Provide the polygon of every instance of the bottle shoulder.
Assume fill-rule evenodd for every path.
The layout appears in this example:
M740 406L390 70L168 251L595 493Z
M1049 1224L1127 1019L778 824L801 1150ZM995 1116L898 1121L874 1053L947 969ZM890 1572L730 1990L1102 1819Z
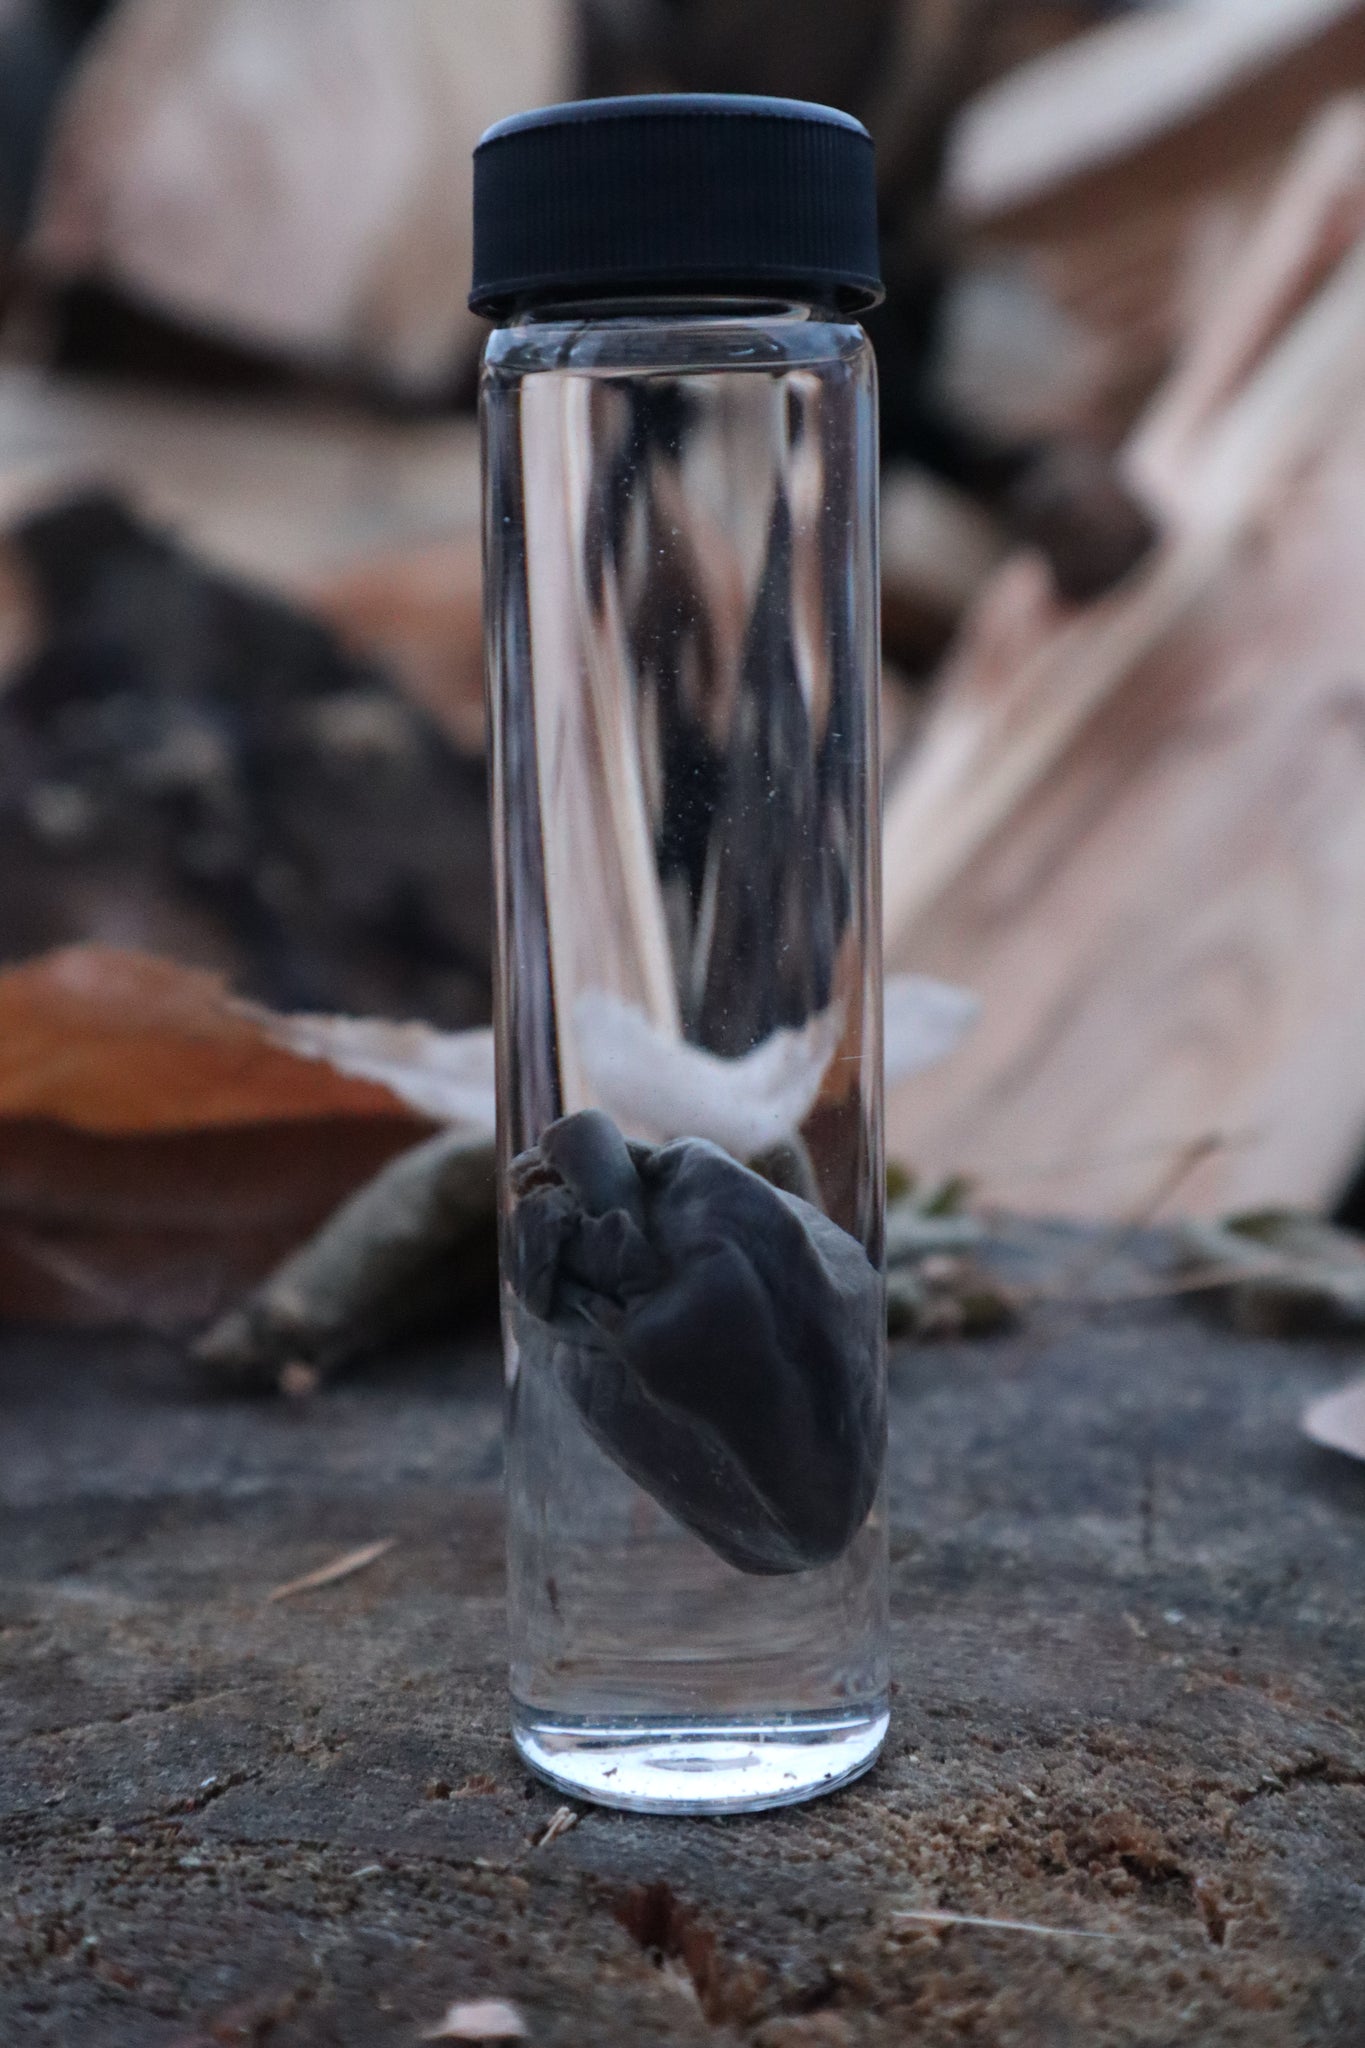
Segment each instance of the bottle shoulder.
M539 320L499 327L490 335L483 354L484 382L506 383L544 372L590 376L689 375L750 370L872 371L872 348L864 329L855 321L782 315L773 317L715 316L672 317L656 315L638 318Z

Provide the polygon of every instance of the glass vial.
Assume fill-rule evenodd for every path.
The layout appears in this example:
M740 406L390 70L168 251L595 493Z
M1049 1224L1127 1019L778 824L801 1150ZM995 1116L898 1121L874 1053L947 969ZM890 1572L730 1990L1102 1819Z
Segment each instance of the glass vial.
M483 369L488 644L497 872L502 1274L507 1381L508 1588L514 1737L526 1762L560 1788L607 1805L691 1813L764 1808L831 1790L872 1763L887 1724L884 1342L875 369L856 311L877 296L871 144L848 117L787 102L675 97L573 104L502 124L476 158L476 305L498 318Z

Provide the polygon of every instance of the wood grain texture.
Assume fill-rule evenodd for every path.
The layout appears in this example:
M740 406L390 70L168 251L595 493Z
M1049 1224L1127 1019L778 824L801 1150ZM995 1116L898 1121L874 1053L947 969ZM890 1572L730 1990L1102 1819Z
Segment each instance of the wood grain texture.
M1329 454L1280 496L1256 537L1173 638L1147 660L1073 742L1057 768L914 927L894 962L974 988L985 1012L975 1037L945 1068L898 1091L891 1115L892 1150L928 1169L974 1172L988 1195L1034 1211L1070 1207L1110 1216L1141 1202L1184 1145L1213 1132L1228 1140L1180 1189L1181 1204L1204 1213L1266 1201L1327 1201L1353 1168L1365 1130L1365 887L1365 591L1358 552L1365 509L1365 416L1354 418Z
M1338 51L1334 39L1360 9L1358 0L1187 0L1179 9L1127 8L1119 19L1038 58L988 87L959 117L947 170L950 196L962 211L977 216L1007 215L1117 162L1129 163L1140 151L1226 106L1239 92L1272 81L1282 91L1284 68L1305 64L1323 74Z
M1321 30L1268 63L1228 74L1216 89L1200 94L1187 73L1170 79L1176 105L1119 153L1105 146L1089 157L1078 143L1069 173L1041 178L1026 154L1006 177L1008 104L1002 110L999 130L989 95L964 110L948 178L948 200L980 259L1022 262L1076 327L1087 348L1077 351L1070 423L1116 440L1128 427L1195 323L1217 305L1248 232L1303 131L1332 96L1365 87L1365 7L1331 7L1309 0ZM1028 111L1028 132L1042 138L1049 160L1066 154L1070 99L1064 89L1050 107L1049 67L1078 65L1081 43L1043 60L1038 70L1038 106ZM1096 88L1071 111L1089 133L1093 125ZM1125 26L1124 34L1163 34L1159 13ZM995 90L1024 98L1030 79L1022 72ZM988 200L985 176L973 166L999 154ZM1144 85L1135 70L1132 96L1140 100Z
M1365 1102L1355 1054L1365 895L1357 886L1361 603L1355 544L1365 483L1365 243L1360 240L1362 137L1359 102L1337 101L1299 144L1229 283L1127 445L1128 469L1161 513L1165 544L1129 582L1087 609L1061 606L1039 561L1020 555L993 578L949 665L920 748L887 800L885 930L890 964L953 977L983 996L985 1026L933 1090L911 1083L892 1103L892 1149L937 1171L971 1171L993 1197L1019 1208L1120 1216L1172 1197L1200 1212L1267 1202L1329 1203L1348 1177L1365 1137Z

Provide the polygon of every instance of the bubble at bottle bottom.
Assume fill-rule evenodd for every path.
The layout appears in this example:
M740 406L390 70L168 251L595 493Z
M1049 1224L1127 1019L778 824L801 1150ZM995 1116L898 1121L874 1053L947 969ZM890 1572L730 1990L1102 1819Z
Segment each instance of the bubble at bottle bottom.
M886 1701L878 1700L857 1711L781 1718L764 1723L626 1720L606 1725L550 1719L514 1701L512 1734L523 1761L557 1789L597 1804L639 1812L707 1815L757 1811L803 1801L831 1792L859 1777L875 1762L889 1725Z

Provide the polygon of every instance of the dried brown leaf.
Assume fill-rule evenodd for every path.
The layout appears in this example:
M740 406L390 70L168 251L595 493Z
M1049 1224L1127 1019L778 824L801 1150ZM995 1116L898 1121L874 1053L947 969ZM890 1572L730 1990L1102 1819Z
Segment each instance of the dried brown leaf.
M217 1314L239 1290L259 1280L392 1158L421 1140L432 1125L372 1073L341 1072L322 1037L296 1050L274 1040L270 1013L234 1002L217 976L150 957L92 945L66 949L0 973L0 1313L30 1318L175 1329Z
M44 1120L102 1136L140 1135L337 1117L392 1118L405 1108L382 1084L342 1074L320 1059L302 1058L274 1042L266 1027L266 1013L234 1002L218 976L157 958L100 946L74 946L0 972L0 1120Z
M47 1121L0 1121L0 1315L88 1325L130 1325L171 1332L211 1319L314 1234L345 1200L421 1136L424 1128L400 1113L386 1118L335 1118L125 1137L97 1136Z
M476 515L467 534L440 541L424 541L403 551L363 561L318 584L310 594L313 611L329 622L352 648L379 656L413 701L430 713L463 751L481 752L484 744L484 664L481 551Z

